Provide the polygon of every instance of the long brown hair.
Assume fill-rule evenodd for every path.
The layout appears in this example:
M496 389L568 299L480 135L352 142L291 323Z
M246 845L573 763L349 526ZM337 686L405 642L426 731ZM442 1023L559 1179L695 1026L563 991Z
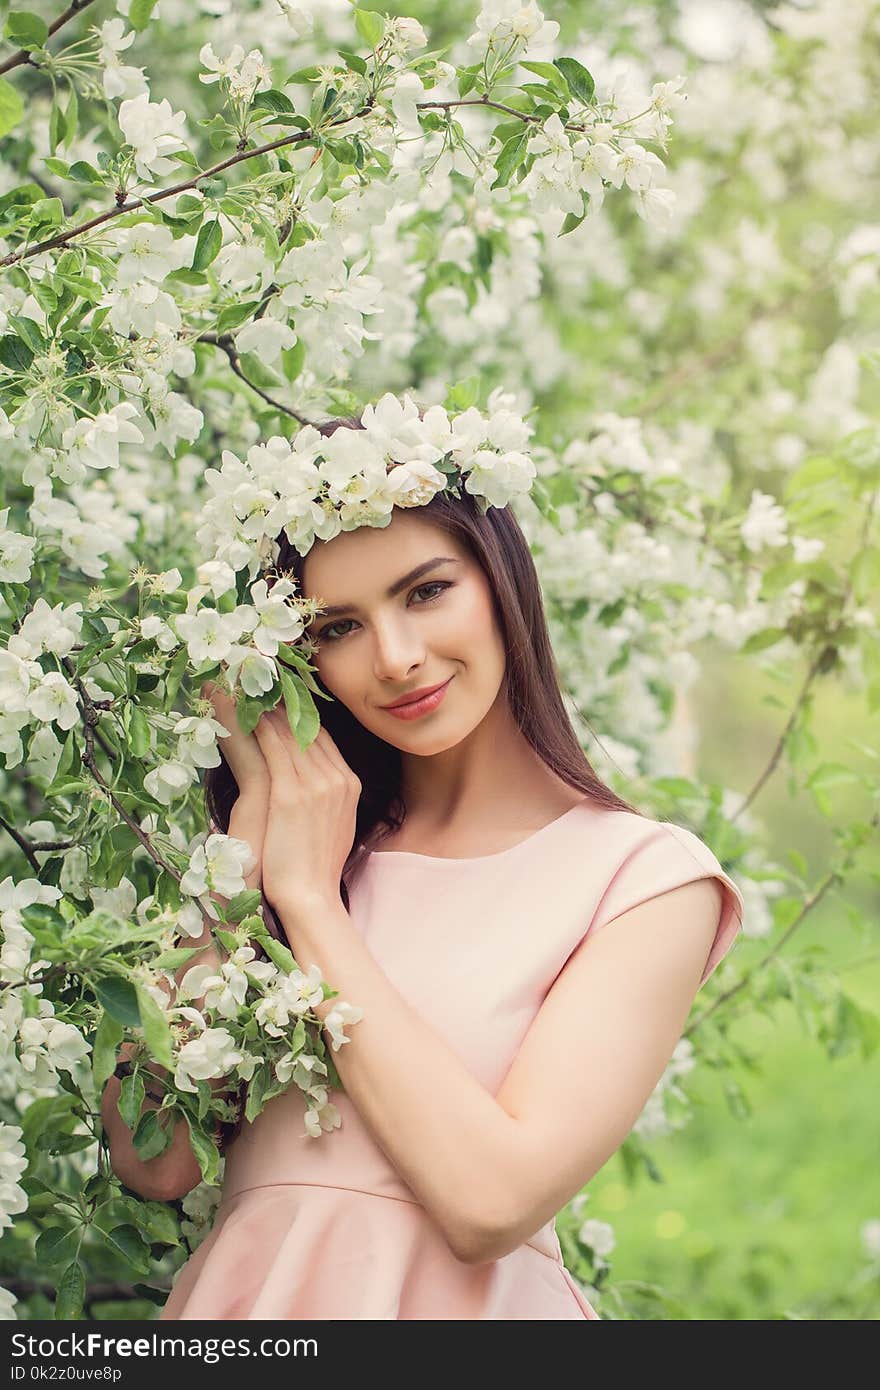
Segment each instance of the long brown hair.
M454 537L479 563L487 577L507 655L504 681L510 709L521 732L549 769L604 809L644 814L617 795L597 775L579 743L564 706L556 663L551 647L538 578L529 545L510 506L489 508L484 515L473 497L463 490L460 498L443 490L421 509L437 527ZM362 784L354 844L344 866L340 892L346 908L349 904L347 886L368 854L367 842L378 843L377 830L388 834L402 826L407 811L402 796L402 757L400 751L364 727L340 701L318 700L321 722ZM205 773L206 810L217 827L225 833L238 789L226 761ZM276 540L278 551L275 569L293 577L301 590L304 561L283 532ZM338 428L364 428L356 417L331 420L315 427L327 437ZM317 688L331 695L315 672Z

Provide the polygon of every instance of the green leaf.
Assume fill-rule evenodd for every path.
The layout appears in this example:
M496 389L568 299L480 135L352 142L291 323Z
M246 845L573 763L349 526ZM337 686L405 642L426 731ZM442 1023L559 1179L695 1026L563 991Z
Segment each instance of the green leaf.
M172 1121L166 1121L165 1127L160 1123L158 1110L149 1109L142 1117L133 1135L133 1143L137 1156L145 1162L157 1157L167 1149L171 1142L172 1134Z
M243 733L248 734L253 733L256 726L265 711L273 708L277 702L277 689L273 686L271 690L258 697L245 697L236 708L239 725Z
M149 1274L151 1266L149 1252L137 1230L132 1225L122 1225L104 1234L105 1243L121 1257L127 1265L131 1265L136 1272L145 1275Z
M490 188L494 189L507 184L516 168L521 162L527 151L527 144L530 133L528 126L524 124L521 130L506 141L495 161L497 176Z
M775 645L788 636L785 629L772 627L754 632L740 647L741 654L749 654Z
M292 84L308 84L316 81L319 76L318 66L312 65L301 68L297 70L286 78L284 85Z
M204 1181L211 1184L215 1182L219 1172L219 1154L215 1145L198 1127L195 1121L187 1113L186 1118L190 1131L191 1147L200 1167Z
M55 1320L76 1320L82 1317L86 1287L84 1273L79 1261L75 1260L64 1269L58 1281L54 1312Z
M102 1016L95 1034L92 1057L92 1072L96 1088L100 1091L115 1068L118 1045L122 1039L124 1030L122 1024L105 1011Z
M191 266L192 271L201 271L211 264L216 257L222 245L222 231L218 218L202 225L199 232Z
M173 1039L166 1016L146 987L139 983L136 986L137 999L145 1041L154 1059L170 1071L174 1066L173 1051Z
M147 27L157 0L132 0L129 12L129 21L135 30L142 31Z
M166 703L168 707L172 706L178 691L188 660L188 649L184 644L174 658L169 669L165 679L166 691Z
M67 1154L81 1151L92 1146L96 1142L91 1134L59 1134L51 1130L41 1134L38 1138L35 1146L39 1151L57 1154Z
M97 999L116 1020L127 1027L141 1027L141 1022L137 994L134 985L128 980L120 976L106 976L97 980L94 987Z
M50 152L53 154L58 144L64 137L66 130L64 115L56 101L51 108L49 124L49 140Z
M282 666L279 671L284 702L290 728L295 734L300 716L300 702L297 678L292 675Z
M381 41L385 32L385 25L383 17L375 12L355 9L355 22L358 33L367 45L375 49Z
M259 912L262 896L259 889L247 889L235 895L227 906L225 915L228 921L239 924L246 917L252 913Z
M285 376L289 382L293 382L299 375L305 360L305 344L303 338L298 338L295 344L288 349L282 350L281 355L282 366Z
M60 1264L66 1266L77 1256L82 1234L82 1226L71 1229L58 1227L52 1227L42 1232L35 1243L35 1258L38 1266L56 1266Z
M578 214L571 212L567 213L557 238L568 234L582 224L589 210L590 196L588 192L582 191L582 212Z
M244 1119L251 1124L263 1109L265 1093L271 1084L273 1079L268 1063L263 1063L256 1068L248 1087L244 1113Z
M77 132L78 126L78 98L75 86L71 84L69 97L65 115L65 131L64 144L69 147Z
M300 714L295 734L301 749L305 750L314 741L320 727L320 718L318 710L308 690L299 683Z
M269 89L256 93L251 103L252 109L264 108L273 112L294 113L295 107L289 98L282 92L275 89Z
M104 182L102 175L89 162L78 160L70 165L68 172L68 177L80 182L92 184L99 184Z
M203 193L206 198L215 199L221 198L228 191L228 181L223 175L218 174L205 177L197 181L197 188Z
M48 197L39 200L33 204L31 211L32 222L35 227L48 228L59 226L63 220L64 216L63 205L59 197Z
M24 315L9 314L8 319L9 324L35 355L45 351L46 344L38 324L32 319Z
M358 55L346 49L339 48L337 51L339 55L351 69L362 75L366 75L367 69L366 61Z
M21 372L27 372L32 364L34 354L16 335L8 335L0 339L0 363L11 370Z
M595 81L587 69L575 59L568 57L562 57L554 60L553 64L563 75L573 96L586 105L593 101L595 90Z
M58 1125L70 1119L77 1099L67 1091L54 1096L39 1098L28 1106L21 1119L22 1141L28 1151L35 1143L37 1135L47 1128Z
M478 64L470 67L459 69L458 78L458 91L460 97L467 96L474 88L477 84L480 72L480 65Z
M254 351L242 353L239 360L240 367L247 379L263 389L269 391L283 384L278 374L264 362Z
M228 306L221 310L217 320L217 334L224 334L238 327L246 321L259 306L259 301L255 300Z
M150 750L150 733L148 721L142 710L134 705L131 710L129 725L130 748L134 756L140 758L145 756Z
M536 62L521 62L520 66L544 78L555 86L564 97L569 94L570 89L560 69L552 63L534 61Z
M129 1130L134 1131L139 1121L145 1097L145 1084L139 1070L123 1078L117 1105L118 1112Z
M5 36L18 47L28 49L44 47L48 38L48 26L45 20L32 12L22 11L10 11L4 29Z
M167 1205L157 1201L138 1200L128 1202L134 1224L143 1237L152 1243L160 1242L170 1245L180 1245L178 1225L174 1214Z
M188 962L203 949L199 947L184 948L178 947L168 950L153 958L152 964L157 968L171 971L175 971Z

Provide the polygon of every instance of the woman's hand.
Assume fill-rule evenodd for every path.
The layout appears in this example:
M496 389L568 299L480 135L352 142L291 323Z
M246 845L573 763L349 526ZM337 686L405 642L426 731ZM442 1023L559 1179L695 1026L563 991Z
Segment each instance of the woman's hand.
M125 1186L147 1199L163 1201L177 1200L202 1181L201 1170L191 1145L188 1123L181 1115L176 1119L170 1144L162 1154L145 1162L138 1154L133 1144L133 1135L117 1110L122 1082L112 1074L104 1085L101 1102L102 1123L108 1144L111 1167ZM118 1061L130 1061L137 1050L133 1043L123 1043L117 1055ZM159 1103L146 1097L140 1115L159 1108ZM160 1076L163 1070L155 1064L149 1063L146 1070Z
M324 727L305 751L301 750L291 730L283 704L261 718L254 731L270 775L269 811L262 857L263 890L266 898L280 910L313 901L338 902L342 870L354 842L361 784Z

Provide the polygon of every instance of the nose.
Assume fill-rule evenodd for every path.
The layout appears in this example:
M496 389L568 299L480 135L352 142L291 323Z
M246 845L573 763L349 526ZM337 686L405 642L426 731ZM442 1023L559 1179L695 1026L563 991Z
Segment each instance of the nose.
M424 665L425 659L424 643L412 623L407 623L406 619L395 616L377 620L374 627L374 650L373 669L378 682L399 684Z

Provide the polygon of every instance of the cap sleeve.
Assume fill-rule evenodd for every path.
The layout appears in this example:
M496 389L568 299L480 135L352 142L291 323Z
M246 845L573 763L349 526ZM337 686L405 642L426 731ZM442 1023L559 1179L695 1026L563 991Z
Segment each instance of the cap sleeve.
M716 856L698 836L686 828L667 822L654 822L655 832L632 848L619 866L600 901L588 932L590 936L630 909L684 884L706 878L717 878L723 889L721 910L715 937L700 980L703 985L732 946L742 925L744 902L741 891L722 867Z

